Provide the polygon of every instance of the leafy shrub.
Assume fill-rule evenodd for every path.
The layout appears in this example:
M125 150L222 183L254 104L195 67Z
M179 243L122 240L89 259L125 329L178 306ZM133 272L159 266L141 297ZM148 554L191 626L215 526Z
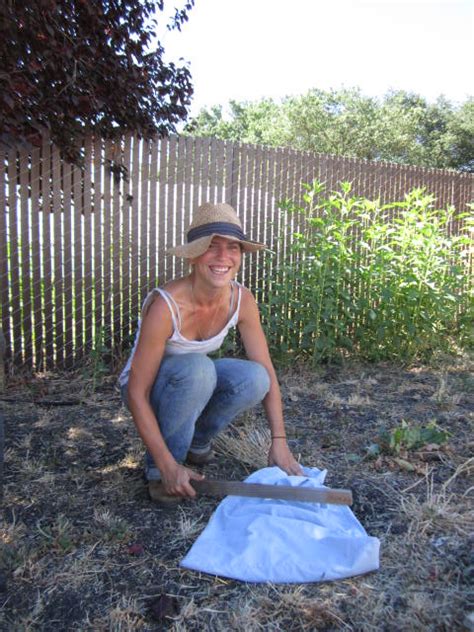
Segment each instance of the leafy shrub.
M262 308L266 330L274 355L281 360L296 357L311 358L314 362L334 361L350 354L368 360L399 360L428 359L434 351L449 350L455 333L461 345L467 342L474 312L467 270L467 238L465 234L450 234L449 229L454 221L463 222L466 228L473 224L466 214L455 216L455 209L435 210L433 196L418 188L405 195L404 201L382 205L364 198L350 196L350 183L342 183L340 191L325 195L324 185L316 181L312 185L304 184L303 206L288 202L281 204L284 217L280 239L282 246L289 227L297 223L283 259L277 267L269 258L266 277L268 285Z

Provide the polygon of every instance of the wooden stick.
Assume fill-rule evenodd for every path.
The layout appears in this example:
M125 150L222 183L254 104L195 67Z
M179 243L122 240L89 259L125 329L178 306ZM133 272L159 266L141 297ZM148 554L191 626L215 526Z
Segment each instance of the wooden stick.
M287 485L277 485L248 483L236 481L218 480L209 480L205 479L200 481L192 480L191 484L197 492L202 494L221 497L229 495L251 497L268 498L304 502L347 505L352 505L352 491L345 489L315 488L309 487L294 487Z

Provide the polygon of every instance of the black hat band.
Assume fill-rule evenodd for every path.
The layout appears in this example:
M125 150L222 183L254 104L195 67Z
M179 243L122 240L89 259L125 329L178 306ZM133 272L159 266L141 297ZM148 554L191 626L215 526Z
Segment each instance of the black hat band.
M187 234L187 242L190 243L200 238L214 234L224 234L242 241L247 241L247 239L240 227L232 223L224 222L214 222L212 223L208 223L189 230Z

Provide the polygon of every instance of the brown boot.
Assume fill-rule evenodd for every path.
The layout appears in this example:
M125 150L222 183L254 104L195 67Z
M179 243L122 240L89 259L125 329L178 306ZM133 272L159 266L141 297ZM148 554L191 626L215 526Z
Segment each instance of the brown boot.
M194 465L199 466L209 464L215 460L215 453L210 447L207 452L203 453L194 453L191 451L188 452L186 459L186 463L190 465Z
M165 506L170 506L180 502L184 499L182 497L169 495L165 492L164 487L162 481L158 480L149 480L148 483L148 491L150 499L155 503Z

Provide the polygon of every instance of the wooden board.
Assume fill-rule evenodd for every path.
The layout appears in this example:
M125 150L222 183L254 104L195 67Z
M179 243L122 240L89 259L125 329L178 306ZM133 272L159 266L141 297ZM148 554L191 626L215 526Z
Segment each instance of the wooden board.
M285 485L257 484L236 481L216 480L192 480L191 483L193 487L198 493L220 497L229 495L251 497L268 498L293 501L331 504L352 505L352 491L343 489L296 487Z

